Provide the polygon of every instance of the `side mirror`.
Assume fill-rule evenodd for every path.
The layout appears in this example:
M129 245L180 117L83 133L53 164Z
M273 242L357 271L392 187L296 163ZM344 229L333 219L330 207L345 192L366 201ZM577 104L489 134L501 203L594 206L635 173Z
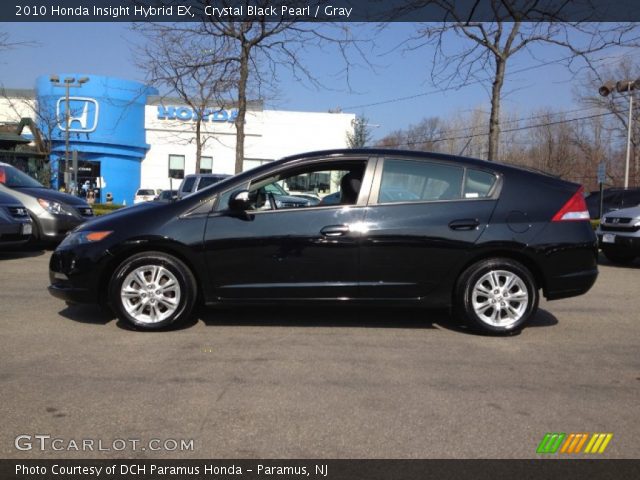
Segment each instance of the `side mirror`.
M230 197L228 203L229 210L236 212L250 210L251 206L250 194L248 190L238 190L240 191L233 192Z

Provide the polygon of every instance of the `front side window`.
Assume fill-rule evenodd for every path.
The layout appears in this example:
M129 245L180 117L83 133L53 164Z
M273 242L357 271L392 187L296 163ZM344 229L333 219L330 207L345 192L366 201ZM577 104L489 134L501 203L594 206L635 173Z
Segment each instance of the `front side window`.
M389 159L385 159L378 198L379 203L419 202L430 201L453 200L462 198L462 190L464 174L464 168L456 166L432 162Z
M185 155L169 155L169 178L182 179L184 178L185 160Z
M366 160L356 161L352 160L331 163L315 164L304 167L299 167L253 181L249 189L252 206L251 210L274 210L317 207L337 205L353 205L357 203L366 165Z

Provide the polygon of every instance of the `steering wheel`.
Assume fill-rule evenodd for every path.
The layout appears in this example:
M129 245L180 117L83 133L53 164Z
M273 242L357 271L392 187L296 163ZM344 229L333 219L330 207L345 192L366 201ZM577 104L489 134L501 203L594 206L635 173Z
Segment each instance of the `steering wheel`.
M274 194L272 193L267 193L267 199L269 203L270 207L271 210L275 210L278 208L277 205Z

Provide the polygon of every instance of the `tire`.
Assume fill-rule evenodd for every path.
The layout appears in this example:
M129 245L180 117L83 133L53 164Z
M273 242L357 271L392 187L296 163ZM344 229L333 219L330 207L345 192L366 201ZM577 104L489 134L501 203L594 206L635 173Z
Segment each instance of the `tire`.
M635 260L636 255L628 253L621 252L620 250L613 249L609 247L603 247L602 250L603 253L606 258L613 263L623 265L629 264Z
M160 252L151 251L133 255L118 266L111 277L108 296L110 305L117 317L137 329L146 330L156 330L177 325L189 318L196 301L197 285L193 274L185 264L174 256Z
M532 274L525 266L518 262L507 258L491 258L477 262L466 269L459 278L457 283L454 304L455 311L471 328L482 333L494 335L505 335L519 331L537 311L539 299L539 292ZM504 288L507 284L511 285L506 292Z

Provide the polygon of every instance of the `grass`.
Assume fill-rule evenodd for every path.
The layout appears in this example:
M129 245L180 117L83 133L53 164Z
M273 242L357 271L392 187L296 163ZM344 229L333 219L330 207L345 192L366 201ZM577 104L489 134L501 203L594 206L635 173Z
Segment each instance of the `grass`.
M124 205L116 204L99 204L97 203L92 205L92 207L96 216L104 215L112 212L118 209L123 208Z

